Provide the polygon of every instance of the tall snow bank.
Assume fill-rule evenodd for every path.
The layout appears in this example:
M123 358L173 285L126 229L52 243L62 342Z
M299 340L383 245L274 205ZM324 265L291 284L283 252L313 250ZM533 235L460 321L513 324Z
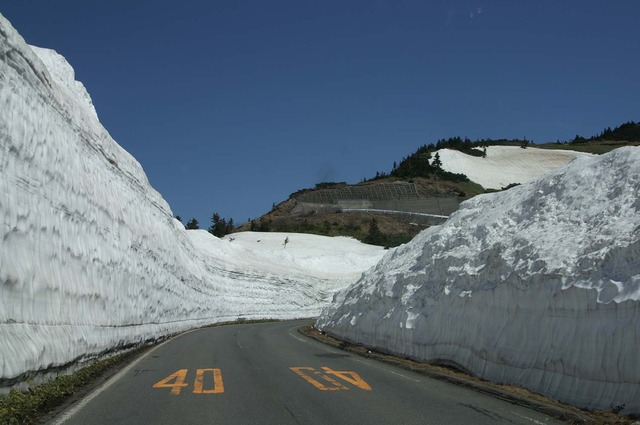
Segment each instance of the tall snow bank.
M75 71L63 56L52 50L33 46L29 46L32 50L42 62L45 66L53 80L57 83L58 89L65 90L89 112L97 119L97 114L91 98L83 84L79 81L75 80Z
M28 377L32 372L65 365L114 349L198 326L238 318L290 318L316 316L333 288L325 280L335 277L344 287L357 279L360 273L380 259L384 251L378 247L367 247L352 240L332 241L328 257L346 255L357 245L361 255L347 272L328 277L323 273L285 272L288 263L302 261L304 248L296 256L291 252L300 243L323 246L327 239L292 235L280 264L264 258L265 254L234 242L220 240L207 233L186 231L174 218L165 200L151 187L139 163L111 138L99 122L87 91L73 79L73 70L63 57L50 50L29 47L0 14L0 253L0 386L10 385Z
M578 406L605 409L625 404L624 413L640 413L640 196L640 148L621 148L601 157L581 158L536 180L504 192L476 197L468 201L443 225L425 230L409 243L388 254L357 283L336 294L333 304L326 308L317 322L318 327L338 337L426 361L442 361L457 365L484 379L521 386Z

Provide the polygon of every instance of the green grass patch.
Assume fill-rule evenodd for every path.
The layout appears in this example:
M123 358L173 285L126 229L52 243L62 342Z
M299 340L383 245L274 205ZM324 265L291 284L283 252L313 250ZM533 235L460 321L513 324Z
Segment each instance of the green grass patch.
M485 193L484 188L480 185L471 181L466 182L461 182L457 183L459 190L464 193L465 196L470 197Z
M100 360L69 375L59 376L43 384L31 388L26 392L11 389L10 393L0 398L0 424L4 425L25 424L32 424L40 416L63 403L66 399L91 382L107 370L130 357L133 353L125 353L112 356L106 359Z

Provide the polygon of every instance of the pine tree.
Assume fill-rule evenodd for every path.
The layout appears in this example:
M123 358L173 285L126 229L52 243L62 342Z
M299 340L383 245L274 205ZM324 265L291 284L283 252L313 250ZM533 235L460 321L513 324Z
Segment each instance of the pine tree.
M187 222L186 229L190 230L194 230L199 229L199 224L197 220L198 219L193 218Z
M215 212L212 217L212 224L209 228L208 231L212 234L217 237L222 237L232 232L234 227L233 219L231 217L228 222L225 218L221 218L219 214Z
M227 224L226 234L229 234L233 232L234 228L234 223L232 218L230 218Z
M215 236L219 236L217 234L219 229L220 217L218 213L214 211L211 221L212 223L208 230L208 232Z
M386 242L386 238L384 234L379 230L376 219L372 218L370 222L369 229L367 236L364 238L364 242L368 244L377 245L384 245Z
M261 218L260 223L258 230L258 231L263 232L267 232L271 231L271 228L272 220L270 219L266 221L263 221Z
M439 152L436 152L436 153L433 160L432 166L433 166L438 169L441 169L442 167L442 163L439 154Z

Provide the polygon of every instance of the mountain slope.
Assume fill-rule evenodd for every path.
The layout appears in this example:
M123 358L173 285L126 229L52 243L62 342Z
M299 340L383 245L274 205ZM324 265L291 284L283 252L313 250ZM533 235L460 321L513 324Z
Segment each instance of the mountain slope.
M237 231L257 230L262 231L289 231L350 236L367 241L371 230L371 223L374 218L382 235L376 243L387 246L395 246L408 241L428 226L442 223L445 218L458 209L460 202L482 193L487 189L501 189L515 183L523 183L564 165L577 158L592 155L574 151L531 148L524 149L514 146L489 146L484 149L485 156L474 156L459 150L444 148L427 153L427 147L420 148L417 152L402 161L391 174L407 174L413 177L400 178L378 173L378 178L352 186L342 183L323 183L312 189L300 190L255 221L238 227ZM441 172L433 166L436 153L441 163ZM392 190L394 186L410 188L401 190ZM465 181L467 176L471 181Z

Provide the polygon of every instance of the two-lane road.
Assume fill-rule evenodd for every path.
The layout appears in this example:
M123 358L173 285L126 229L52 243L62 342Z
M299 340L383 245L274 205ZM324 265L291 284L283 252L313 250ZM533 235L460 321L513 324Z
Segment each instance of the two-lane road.
M296 331L305 321L236 325L202 329L184 334L160 345L129 366L98 390L55 419L52 423L89 425L106 424L276 424L498 424L502 423L531 424L559 423L545 415L471 390L439 381L331 348L301 335Z

